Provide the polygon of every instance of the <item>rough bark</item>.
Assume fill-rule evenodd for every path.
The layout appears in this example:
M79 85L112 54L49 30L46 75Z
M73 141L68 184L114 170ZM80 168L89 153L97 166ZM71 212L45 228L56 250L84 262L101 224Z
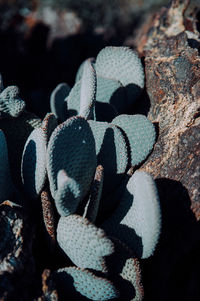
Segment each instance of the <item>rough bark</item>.
M185 12L188 6L188 1L174 0L169 9L164 8L153 18L152 25L145 29L143 37L146 42L143 47L139 48L140 54L144 54L147 93L150 100L150 109L147 117L155 124L158 131L158 138L153 151L147 160L140 169L149 172L156 179L161 203L163 222L159 245L153 258L144 262L144 282L145 300L199 300L200 292L198 281L198 272L200 265L199 255L200 245L200 151L200 45L200 34L197 28L197 20L192 16L186 16Z

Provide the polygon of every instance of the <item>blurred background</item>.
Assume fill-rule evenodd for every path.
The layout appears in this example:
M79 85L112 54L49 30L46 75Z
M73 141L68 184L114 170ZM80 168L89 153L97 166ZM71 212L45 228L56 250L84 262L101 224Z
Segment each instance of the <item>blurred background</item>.
M19 86L23 98L27 104L27 109L35 113L42 118L49 109L49 98L52 91L58 83L65 82L72 86L74 82L76 72L82 61L89 57L95 57L102 48L108 45L114 45L116 46L127 45L134 48L134 33L147 17L163 5L169 5L169 0L39 0L0 0L0 73L2 74L4 86L13 85ZM193 1L194 5L200 0Z

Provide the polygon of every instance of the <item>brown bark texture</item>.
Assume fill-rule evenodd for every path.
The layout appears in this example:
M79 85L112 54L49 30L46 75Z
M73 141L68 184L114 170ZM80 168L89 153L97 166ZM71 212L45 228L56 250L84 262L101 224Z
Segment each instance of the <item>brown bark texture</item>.
M189 11L189 1L173 0L169 8L162 8L157 14L153 16L151 22L143 25L134 40L140 55L144 57L146 80L146 88L150 103L147 116L156 125L158 137L152 153L140 168L152 174L157 184L162 210L162 231L159 244L153 258L143 263L143 277L145 296L145 300L200 300L199 275L200 262L199 258L200 244L200 142L200 29L200 23L196 16L197 10Z

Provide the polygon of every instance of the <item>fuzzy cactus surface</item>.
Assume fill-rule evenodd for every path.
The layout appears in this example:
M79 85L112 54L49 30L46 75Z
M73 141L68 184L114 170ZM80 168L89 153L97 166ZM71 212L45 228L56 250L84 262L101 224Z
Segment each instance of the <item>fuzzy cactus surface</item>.
M125 191L120 203L111 217L104 222L101 226L105 231L107 235L115 237L122 240L124 242L132 249L134 254L139 258L147 258L153 254L160 235L161 227L161 213L159 200L156 186L152 177L145 172L136 171L129 180Z
M68 298L73 298L70 300L82 300L83 296L85 297L85 300L103 301L112 300L118 297L119 294L113 283L105 278L94 275L92 272L86 269L82 269L75 267L68 267L57 270L53 275L53 278L57 284L59 289L60 293Z
M55 115L59 120L63 122L64 121L67 119L67 107L65 99L67 98L70 92L71 88L65 83L61 83L57 85L57 86L52 92L50 98L50 104L51 112L55 114Z
M107 271L105 257L113 253L114 249L113 244L109 238L107 238L104 231L88 221L87 219L82 217L78 215L73 214L66 217L61 217L58 223L57 232L57 239L60 246L75 265L81 268L87 268L105 272Z
M93 179L96 168L96 158L95 143L93 135L90 127L88 123L84 118L79 116L76 116L69 119L63 123L58 126L53 132L51 136L48 144L47 153L47 164L48 176L50 184L50 188L53 198L56 198L56 194L59 188L58 185L58 173L60 170L64 170L68 178L71 178L77 183L80 190L79 199L80 200L85 197L89 190ZM66 204L70 202L70 198L74 199L74 195L69 188L69 194L66 195Z
M131 165L133 166L137 165L143 161L145 159L152 149L155 142L156 136L156 134L154 126L145 116L140 114L134 115L128 115L122 114L113 119L112 124L114 124L121 128L125 134L129 143L131 156Z
M25 107L25 102L20 98L19 93L19 88L16 86L8 86L7 88L3 90L0 94L0 116L1 118L16 117L18 116L24 111Z

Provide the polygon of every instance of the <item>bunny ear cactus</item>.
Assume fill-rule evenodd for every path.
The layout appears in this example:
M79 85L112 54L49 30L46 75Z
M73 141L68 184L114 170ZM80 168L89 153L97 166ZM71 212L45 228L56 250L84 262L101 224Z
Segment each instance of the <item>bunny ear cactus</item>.
M95 140L96 144L96 148L97 160L98 164L102 165L104 169L104 175L103 196L109 193L116 188L116 187L120 182L127 168L128 164L128 152L125 139L123 134L120 129L116 126L105 122L101 122L89 121Z
M58 189L55 195L55 203L58 213L62 216L67 216L75 212L78 206L79 202L81 198L81 190L78 182L72 178L68 177L65 171L61 169L58 173L57 180Z
M67 107L65 99L67 98L70 92L71 88L65 83L60 83L53 91L51 94L50 99L50 104L51 112L55 114L56 118L57 118L62 122L66 120L67 118Z
M122 240L124 242L130 247L138 258L147 258L152 255L154 251L159 238L161 226L161 213L158 195L155 183L151 176L144 172L136 171L130 179L127 185L127 187L118 207L110 218L101 225L107 234L107 235L115 237Z
M0 108L1 118L11 117L17 117L24 111L25 107L25 103L19 96L19 88L16 86L9 86L1 92L0 97Z
M96 98L96 73L92 64L91 60L87 60L84 65L83 68L83 73L81 81L80 103L79 117L80 116L84 117L87 119L94 119L95 112L94 111L94 105Z
M35 199L39 195L43 188L45 183L46 177L46 142L45 135L41 128L35 128L32 132L27 140L26 144L25 144L23 153L22 158L22 180L25 190L27 194L31 199Z
M71 90L67 98L66 97L67 113L67 117L69 118L73 116L78 115L80 108L80 104L81 86L81 81L80 81L76 83L75 84Z
M104 231L97 227L91 223L86 219L78 215L70 215L66 217L61 217L58 223L57 232L57 239L60 246L71 260L74 264L81 268L88 268L104 272L106 272L107 268L105 264L105 257L113 253L114 249L113 244L110 239L106 237Z
M76 83L81 80L83 74L83 70L86 63L89 61L94 65L95 61L95 59L93 58L88 58L82 62L77 71L75 79L75 83Z
M96 171L93 183L92 183L90 191L89 199L86 205L83 217L88 219L90 222L94 223L96 219L98 211L100 199L101 197L103 185L103 178L104 173L103 172L104 170L102 166L100 165L98 165Z
M112 282L106 279L101 277L95 276L92 272L85 269L81 269L76 267L69 267L60 269L53 273L53 278L57 284L58 290L61 294L63 296L67 298L72 298L72 300L82 300L83 296L85 300L103 301L112 300L118 297L118 293Z
M13 183L11 178L9 162L8 155L6 139L2 130L0 130L0 176L0 203L1 203L6 200L12 198L14 192L14 188Z
M45 117L41 125L41 127L34 129L28 138L26 142L22 156L22 165L21 169L22 177L22 181L26 192L28 196L32 199L36 199L39 195L44 187L47 176L46 163L46 157L47 147L48 141L53 131L57 125L57 121L55 115L51 113L51 114L48 113Z
M138 56L134 51L127 47L112 47L108 46L101 50L97 56L95 64L95 68L97 75L103 77L116 80L120 82L125 88L126 92L126 99L123 99L124 107L129 107L138 96L140 91L144 86L144 73L141 61Z
M47 152L47 167L50 184L50 188L53 198L56 198L57 191L59 190L58 183L58 173L60 170L64 170L68 178L74 180L79 190L75 196L69 184L68 194L66 196L66 205L70 203L70 198L80 201L85 197L89 190L93 179L96 167L96 162L95 141L90 127L87 121L83 117L77 116L69 119L57 127L52 134L49 141ZM77 194L79 195L78 200L76 199ZM73 183L70 180L69 183Z
M152 149L155 142L156 136L156 134L155 129L152 123L143 115L127 115L123 114L125 115L120 115L113 119L112 124L114 124L121 128L125 134L127 138L130 147L131 165L133 166L137 165L143 161L147 156Z

